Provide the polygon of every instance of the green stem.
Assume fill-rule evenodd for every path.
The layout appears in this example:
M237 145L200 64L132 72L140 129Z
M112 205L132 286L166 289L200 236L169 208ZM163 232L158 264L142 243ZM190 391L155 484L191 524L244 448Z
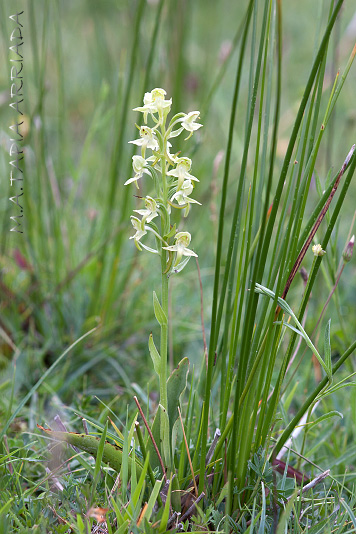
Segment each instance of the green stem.
M167 386L167 358L168 336L168 323L161 325L160 356L161 354L160 379L160 403L166 410L168 409ZM166 317L168 318L168 280L167 275L163 272L166 268L167 258L167 251L162 250L162 308L164 312Z
M161 251L161 282L162 292L161 297L162 301L161 305L164 313L167 319L167 323L161 325L160 353L161 357L160 378L160 404L168 411L167 384L167 371L168 325L168 278L165 273L167 265L167 251L162 248ZM161 159L162 193L163 201L166 208L168 208L168 192L166 174L166 160L165 156L167 148L167 141L165 138L165 119L160 129L164 140L163 155ZM161 231L163 238L169 231L170 221L165 221L161 217Z

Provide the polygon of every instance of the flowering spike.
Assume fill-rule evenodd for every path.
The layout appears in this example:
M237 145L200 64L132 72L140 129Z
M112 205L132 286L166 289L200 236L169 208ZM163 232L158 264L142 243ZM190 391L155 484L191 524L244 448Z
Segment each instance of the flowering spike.
M157 88L145 93L142 106L134 108L134 110L143 113L144 125L138 128L139 132L139 138L128 142L141 148L141 155L134 155L132 161L134 176L125 181L125 185L132 183L138 188L138 182L145 174L149 174L153 179L156 192L155 198L147 195L144 199L145 208L133 210L141 219L136 216L131 216L131 221L136 233L131 237L139 250L143 249L162 255L164 250L170 251L169 257L166 261L166 273L176 272L179 263L179 271L184 267L186 260L181 261L183 256L189 257L197 255L188 249L191 237L189 232L176 232L175 227L171 230L170 217L171 208L183 209L185 218L188 214L192 204L200 204L197 200L193 200L190 196L194 188L194 182L199 182L198 178L190 173L192 162L190 158L182 156L178 153L170 152L172 145L170 141L185 131L189 132L188 138L203 125L197 122L199 118L199 111L183 112L176 114L166 126L167 118L171 109L172 99L167 99L165 90L161 88ZM158 241L157 250L151 248L139 241L148 233L155 236ZM160 215L161 225L151 222ZM145 157L148 150L153 151L151 156ZM153 121L152 127L147 124L149 118ZM175 257L175 264L171 261Z

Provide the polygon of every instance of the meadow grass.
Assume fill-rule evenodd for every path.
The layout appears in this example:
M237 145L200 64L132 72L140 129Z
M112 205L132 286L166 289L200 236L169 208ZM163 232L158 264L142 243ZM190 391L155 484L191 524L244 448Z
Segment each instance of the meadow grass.
M349 25L353 9L343 0L312 6L307 2L288 2L252 0L236 3L175 0L152 2L78 2L70 6L45 1L26 5L25 112L29 127L25 137L24 235L9 233L9 184L4 180L1 204L1 394L0 532L164 532L168 530L230 532L354 532L355 524L356 391L354 386L355 320L355 263L343 254L354 232L355 186L352 182L356 161L351 148L355 141L353 105L355 38ZM188 376L176 369L167 384L172 461L165 463L158 423L154 424L163 378L155 376L147 345L148 333L160 337L152 306L152 290L161 284L160 262L132 246L129 215L141 202L124 183L132 175L131 158L137 152L126 142L137 137L138 116L131 111L153 87L164 87L173 99L173 113L200 109L201 128L189 142L188 153L200 182L194 194L201 204L188 218L201 275L192 259L185 270L171 278L169 301L157 291L167 307L169 344L166 363L171 373L185 355L191 362ZM1 175L8 176L8 130L11 118L5 101L1 111ZM0 5L3 56L7 58L10 6ZM9 91L9 68L5 60L1 73L1 92ZM183 226L181 214L171 213L171 225ZM314 257L311 248L319 243L327 255ZM137 195L151 194L148 182ZM174 151L188 149L177 139ZM36 425L53 429L54 433L38 430Z

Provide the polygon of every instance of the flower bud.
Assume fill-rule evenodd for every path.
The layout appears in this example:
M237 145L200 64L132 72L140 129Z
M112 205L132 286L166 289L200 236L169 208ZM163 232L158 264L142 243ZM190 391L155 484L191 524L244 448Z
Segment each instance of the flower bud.
M342 255L344 262L346 263L350 261L352 257L354 244L355 238L355 236L353 235L347 245Z

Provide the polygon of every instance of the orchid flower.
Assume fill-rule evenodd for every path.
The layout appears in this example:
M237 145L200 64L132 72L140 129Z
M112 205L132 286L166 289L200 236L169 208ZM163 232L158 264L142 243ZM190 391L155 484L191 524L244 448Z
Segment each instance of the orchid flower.
M144 173L149 174L151 173L145 168L147 164L147 162L156 160L155 159L152 155L151 157L146 159L141 156L135 155L132 158L133 164L132 162L134 173L135 171L135 176L127 180L123 185L127 185L133 182L135 182L136 187L139 188L137 182L143 175Z
M187 248L190 243L191 239L191 234L188 232L178 232L175 237L175 245L166 247L163 247L164 249L172 252L176 252L176 260L174 264L176 266L181 262L182 256L186 256L190 257L192 256L197 257L197 254L191 250Z
M143 236L147 234L147 232L145 229L145 222L144 218L141 220L134 216L131 216L131 222L133 226L136 231L135 235L130 237L130 239L134 239L135 244L137 248L141 251L142 249L140 246L140 240Z
M143 219L148 223L153 220L153 218L157 217L159 215L157 211L158 208L157 203L152 197L148 196L145 199L145 203L146 209L138 210L133 210L138 214L142 215Z
M197 178L189 173L191 166L192 162L190 158L185 157L181 157L176 159L177 164L176 168L166 173L169 176L173 176L178 178L178 184L177 188L180 189L182 188L184 180L191 180L199 182Z

